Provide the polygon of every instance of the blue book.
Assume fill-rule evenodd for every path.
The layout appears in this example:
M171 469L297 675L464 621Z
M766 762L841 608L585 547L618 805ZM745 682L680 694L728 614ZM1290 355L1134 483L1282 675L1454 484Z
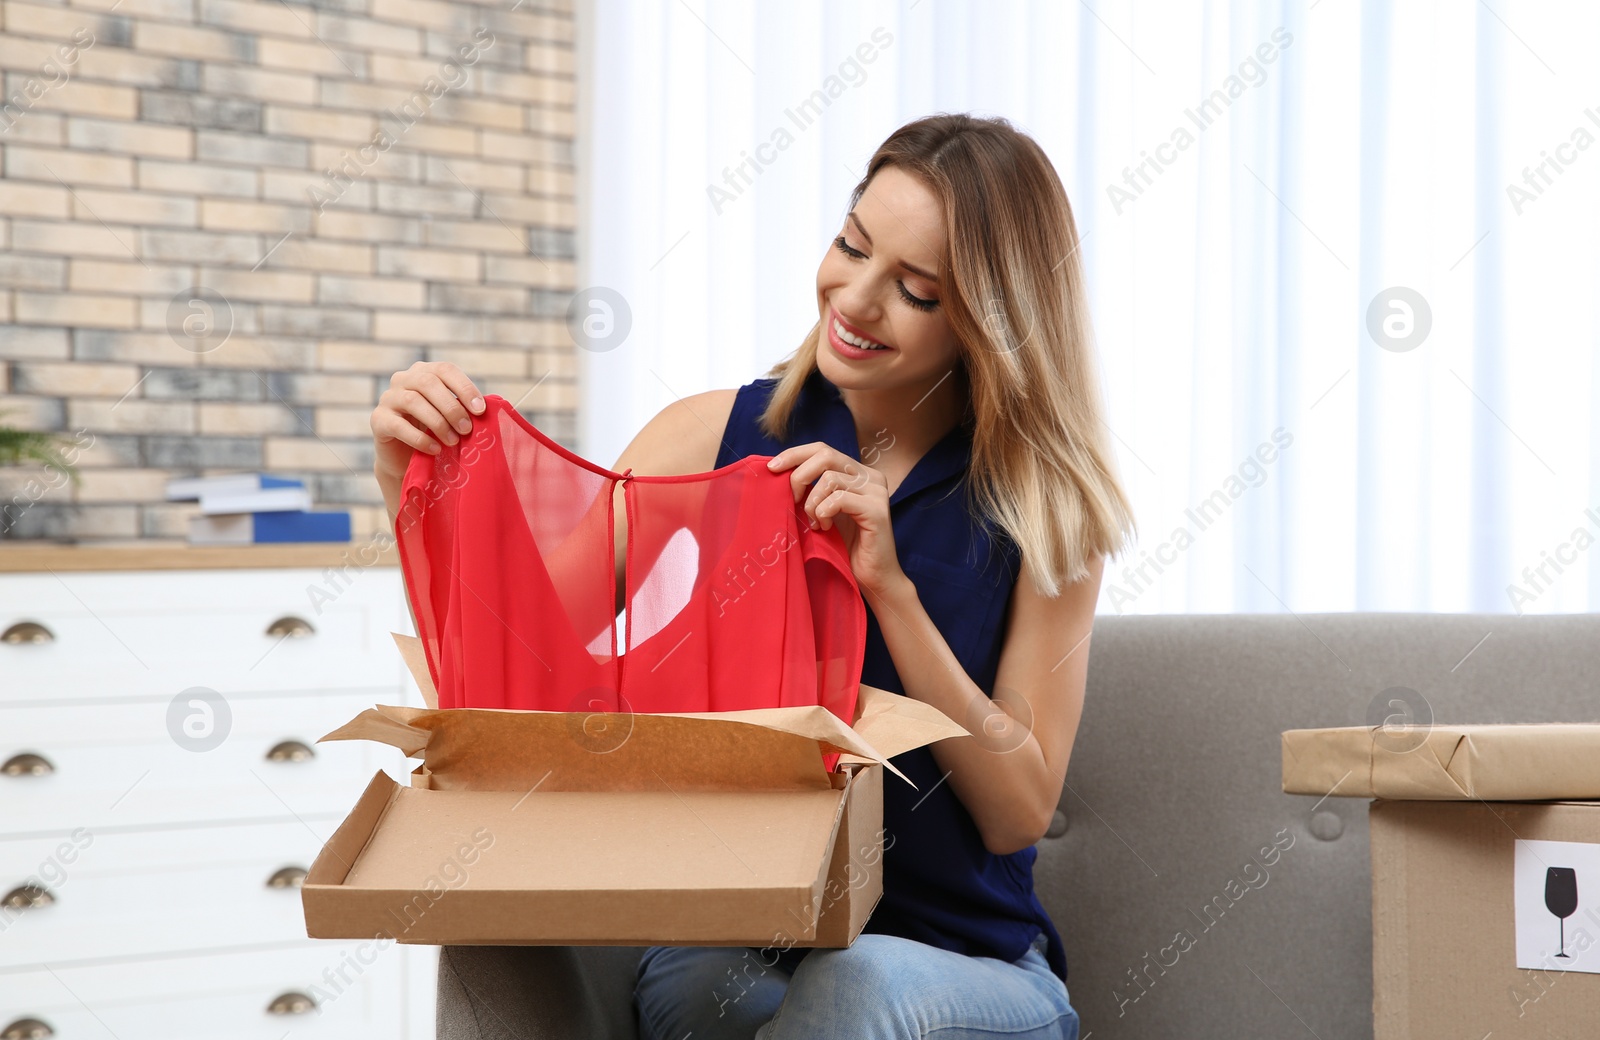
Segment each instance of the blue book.
M191 516L189 523L189 541L193 544L228 545L310 542L350 542L352 529L350 513L346 511L274 511L268 512Z

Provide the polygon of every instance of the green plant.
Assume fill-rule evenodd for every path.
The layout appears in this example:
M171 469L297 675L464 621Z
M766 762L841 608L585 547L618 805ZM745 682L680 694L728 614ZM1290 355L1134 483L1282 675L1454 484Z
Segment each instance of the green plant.
M47 432L16 429L8 426L0 425L0 466L16 466L29 461L62 469L75 485L81 481L76 468L63 454L57 436Z

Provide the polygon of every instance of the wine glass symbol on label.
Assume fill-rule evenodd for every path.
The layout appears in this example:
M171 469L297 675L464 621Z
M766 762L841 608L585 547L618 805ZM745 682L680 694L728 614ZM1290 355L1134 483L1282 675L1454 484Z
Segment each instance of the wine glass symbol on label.
M1546 872L1545 895L1545 904L1548 911L1560 919L1560 944L1556 958L1571 959L1565 952L1564 921L1574 913L1578 905L1576 870L1571 867L1549 867Z

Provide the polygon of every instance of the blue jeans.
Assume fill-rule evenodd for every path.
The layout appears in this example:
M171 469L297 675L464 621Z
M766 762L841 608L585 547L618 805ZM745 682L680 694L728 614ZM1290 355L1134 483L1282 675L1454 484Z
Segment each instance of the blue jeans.
M1079 1016L1071 1006L1066 986L1050 969L1041 949L1043 936L1016 962L956 953L902 937L867 932L847 948L811 949L791 976L773 963L775 950L750 947L649 947L642 956L635 992L642 1040L807 1040L845 1036L858 1040L963 1040L1001 1036L1014 1040L1079 1040Z

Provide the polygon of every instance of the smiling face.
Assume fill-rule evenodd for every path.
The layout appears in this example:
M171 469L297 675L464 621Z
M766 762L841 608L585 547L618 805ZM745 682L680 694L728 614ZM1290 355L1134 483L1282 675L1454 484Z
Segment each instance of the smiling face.
M945 317L937 276L946 241L944 219L938 199L920 180L892 165L881 168L846 219L818 268L817 290L824 335L816 356L822 375L841 389L878 389L923 384L939 378L956 366L961 348Z

